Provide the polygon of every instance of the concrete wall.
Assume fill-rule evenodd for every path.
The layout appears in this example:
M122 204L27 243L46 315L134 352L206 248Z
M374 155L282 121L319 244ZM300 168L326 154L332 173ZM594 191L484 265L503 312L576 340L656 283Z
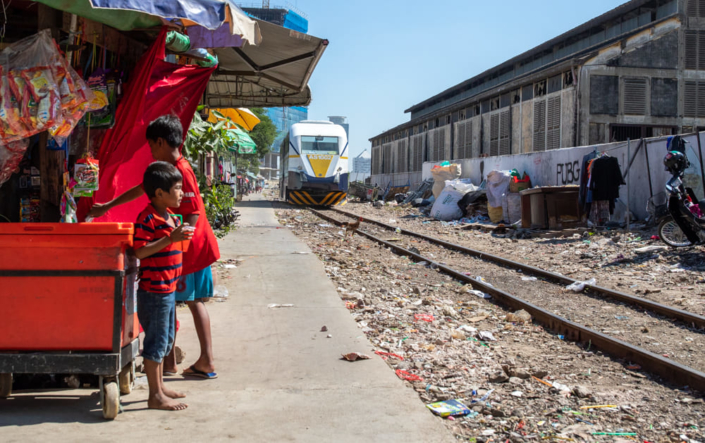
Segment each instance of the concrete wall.
M422 181L422 172L412 172L408 173L391 174L371 175L371 183L377 185L382 188L386 188L390 182L393 186L403 186L410 185L412 189L418 187Z
M582 174L582 157L595 150L606 153L611 156L618 158L623 174L626 172L628 163L627 156L628 147L626 142L570 148L542 152L486 158L459 160L454 162L461 164L462 178L470 178L474 184L480 184L490 171L517 169L520 173L525 171L532 179L533 186L552 186L579 185ZM630 171L625 180L630 185L620 187L620 199L626 203L628 193L632 212L641 220L647 216L646 208L647 200L654 194L664 192L664 185L671 177L663 168L663 158L666 154L667 137L644 139L645 146L635 155L639 140L631 141L631 155L634 160ZM689 186L693 187L698 197L703 198L702 180L697 180L700 175L697 135L684 137L689 143L689 157L693 165L689 171ZM426 162L423 168L423 179L432 178L431 169L436 163ZM705 133L700 133L701 143L705 146ZM647 151L649 160L649 168L647 168ZM649 170L650 168L651 186L649 184Z

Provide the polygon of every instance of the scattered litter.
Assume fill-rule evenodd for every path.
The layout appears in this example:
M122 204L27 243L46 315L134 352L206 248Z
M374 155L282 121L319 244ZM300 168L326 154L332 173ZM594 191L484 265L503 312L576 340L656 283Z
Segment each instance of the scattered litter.
M487 331L480 331L477 336L479 340L486 341L496 341L496 339L491 332Z
M596 280L597 279L593 278L587 281L577 281L570 285L566 287L566 290L569 290L578 293L583 291L588 285L592 286L596 284Z
M343 354L342 355L342 359L352 362L359 360L363 360L370 359L371 357L367 355L354 352L353 353Z
M330 334L328 334L326 338L331 338L334 337Z
M277 308L289 308L294 307L294 304L270 304L269 303L268 308L272 309Z
M539 280L535 277L530 277L524 276L520 279L522 279L522 281L536 281Z
M294 252L291 254L298 255L305 255L310 254L309 252L305 252L301 251L303 252Z
M223 268L228 269L233 269L237 268L237 266L232 264L226 264L222 266Z
M657 252L663 251L667 251L669 249L668 246L659 246L654 245L650 246L647 246L642 248L634 249L634 252L639 254Z
M387 360L387 357L393 357L399 360L403 361L405 359L404 358L396 354L382 351L375 351L375 354L382 356L383 360Z
M515 323L529 323L532 321L532 317L526 310L520 310L514 313L507 314L504 321Z
M148 385L148 381L146 376L143 376L135 378L133 385L133 389L146 390L148 390L149 386Z
M229 295L228 289L224 286L223 285L219 285L214 288L213 293L213 297L220 298L227 298Z
M469 408L458 400L449 400L445 401L428 404L425 406L429 409L435 414L442 417L465 416L471 412Z
M398 377L404 380L409 381L422 381L422 378L416 375L415 375L403 370L396 370L395 372Z
M414 320L416 321L433 322L434 318L433 314L415 314L414 316Z
M524 394L520 391L513 391L511 394L512 396L517 397L522 397L523 395Z
M579 408L584 410L595 409L601 409L608 408L615 409L619 407L616 405L588 405L586 406L582 406Z

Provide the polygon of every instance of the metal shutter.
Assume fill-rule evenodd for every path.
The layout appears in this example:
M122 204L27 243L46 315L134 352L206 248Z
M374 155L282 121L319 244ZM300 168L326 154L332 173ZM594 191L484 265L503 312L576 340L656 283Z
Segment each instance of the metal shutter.
M401 140L397 142L396 159L396 166L395 171L398 173L404 173L408 172L408 157L407 140Z
M698 118L705 118L705 82L697 82L697 101L696 110Z
M684 104L684 116L693 118L696 117L697 107L697 92L698 88L697 82L693 81L685 81Z
M698 31L685 31L685 69L692 70L697 69L698 65Z
M453 157L455 159L460 159L464 158L463 153L465 142L465 128L468 121L462 121L455 124L455 135Z
M387 144L383 145L382 150L383 148L383 173L388 174L393 173L392 154L392 147L391 142Z
M534 122L533 145L533 151L546 151L546 102L544 99L539 101L535 101L534 106Z
M510 110L506 110L499 114L500 122L499 145L499 155L507 155L511 154L511 142L510 144L511 136L511 122L510 124L511 118Z
M548 108L546 118L547 122L546 135L546 144L545 148L548 150L560 148L561 120L561 97L553 97L546 100Z
M646 105L647 83L646 78L624 78L623 102L624 104L624 114L629 115L646 115Z
M705 17L705 0L688 0L687 3L686 12L689 17Z
M417 172L422 170L422 165L424 161L424 146L423 146L425 134L419 134L412 137L411 140L410 152L411 156L410 163L410 172Z
M499 155L499 135L500 117L498 113L496 113L490 116L490 149L489 156L495 156Z
M379 175L381 172L381 159L379 158L380 148L378 147L373 147L371 150L372 163L371 168L373 176L374 175Z

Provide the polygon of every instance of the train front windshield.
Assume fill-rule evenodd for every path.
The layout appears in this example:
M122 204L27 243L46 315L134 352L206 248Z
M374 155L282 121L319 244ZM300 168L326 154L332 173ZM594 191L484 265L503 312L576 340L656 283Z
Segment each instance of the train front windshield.
M339 138L330 136L301 136L301 145L302 153L309 153L322 154L337 155L339 147Z

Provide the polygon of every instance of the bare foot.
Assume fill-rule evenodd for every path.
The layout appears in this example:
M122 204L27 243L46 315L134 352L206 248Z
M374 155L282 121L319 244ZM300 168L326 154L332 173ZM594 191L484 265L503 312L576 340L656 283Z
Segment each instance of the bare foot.
M183 393L171 390L165 387L162 390L163 394L168 397L172 399L186 398L185 397L187 396Z
M188 406L187 405L174 400L160 393L148 399L148 408L153 409L173 411L185 410Z
M166 365L163 369L163 374L166 375L173 375L178 374L178 366L174 366L173 368L167 368Z

